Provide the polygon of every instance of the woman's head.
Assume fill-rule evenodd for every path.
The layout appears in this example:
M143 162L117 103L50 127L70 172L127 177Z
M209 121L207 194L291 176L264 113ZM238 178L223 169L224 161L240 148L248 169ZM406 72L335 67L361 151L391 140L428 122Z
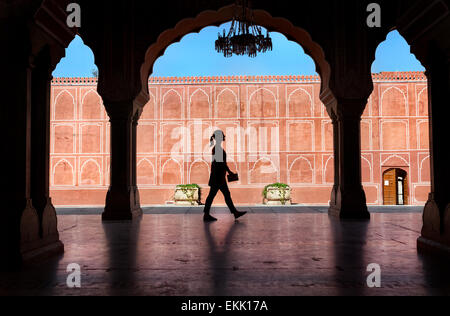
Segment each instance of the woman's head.
M221 130L216 130L213 134L210 139L210 143L211 147L214 146L214 139L216 142L216 144L221 144L224 140L225 142L225 135L223 131Z

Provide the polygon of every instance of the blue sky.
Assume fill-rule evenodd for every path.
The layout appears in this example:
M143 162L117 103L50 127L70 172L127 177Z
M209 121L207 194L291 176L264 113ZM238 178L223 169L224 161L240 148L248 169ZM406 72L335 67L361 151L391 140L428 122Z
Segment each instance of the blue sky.
M314 62L304 51L301 46L294 42L288 41L284 35L274 32L270 33L273 41L274 50L264 54L260 54L255 58L244 57L239 56L227 58L215 51L214 44L218 34L224 29L228 29L228 23L219 27L206 27L199 33L191 33L182 38L180 42L172 44L155 63L152 76L196 76L259 75L312 75L316 74ZM417 59L410 52L410 47L404 39L397 31L393 31L387 37L386 41L380 44L376 53L376 59L372 68L372 72L393 71L421 71L425 70ZM77 36L66 50L66 57L62 59L53 73L53 77L92 77L92 71L97 68L95 64L94 56L89 47L85 46L81 38Z

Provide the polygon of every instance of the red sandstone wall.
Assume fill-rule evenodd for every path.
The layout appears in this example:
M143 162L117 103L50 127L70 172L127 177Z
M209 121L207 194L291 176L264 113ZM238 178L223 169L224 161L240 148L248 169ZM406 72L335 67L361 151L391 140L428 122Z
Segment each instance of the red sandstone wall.
M230 186L237 204L261 204L261 190L267 183L284 182L292 185L294 204L328 204L333 181L333 169L332 124L319 98L320 82L318 77L219 77L214 78L151 78L149 83L150 101L146 106L138 128L138 179L142 205L163 204L171 200L175 185L183 183L197 183L203 187L203 201L208 191L207 184L210 165L209 137L216 128L224 130L227 136L226 146L231 168L240 172L241 182ZM362 120L362 158L363 178L368 204L383 205L383 173L390 168L401 168L408 173L409 204L425 204L430 188L428 134L427 91L426 77L421 73L385 73L374 75L375 87ZM109 121L96 90L96 80L90 79L60 78L53 81L52 92L51 163L51 192L55 205L63 206L82 205L103 205L109 180ZM217 203L224 203L220 196Z

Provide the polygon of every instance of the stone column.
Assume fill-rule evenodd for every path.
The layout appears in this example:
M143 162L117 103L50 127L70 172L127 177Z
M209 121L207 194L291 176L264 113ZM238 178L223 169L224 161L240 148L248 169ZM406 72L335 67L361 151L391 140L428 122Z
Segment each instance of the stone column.
M338 147L334 151L338 153L336 165L337 167L335 178L338 182L337 187L336 205L330 207L330 214L338 216L343 219L370 219L370 215L367 208L365 193L362 186L361 169L361 115L367 103L367 99L338 99L338 105L341 109L337 115L337 122L333 124L338 135L335 136Z
M136 125L132 122L136 114L136 109L134 105L134 100L115 102L104 100L104 103L110 118L111 126L111 165L110 169L111 183L107 194L105 210L102 216L102 220L131 220L143 214L139 204L138 196L136 196L135 181L136 146L135 133Z
M330 202L330 208L337 209L337 196L339 185L339 150L338 152L339 146L339 128L337 120L333 112L333 115L331 115L333 127L333 139L334 161L334 183L331 195Z
M55 252L63 252L63 246L59 239L56 211L52 203L49 192L49 170L50 148L50 108L51 74L50 58L48 50L44 50L35 60L35 66L32 72L31 89L32 87L31 122L31 197L40 219L40 235L42 239L42 243L47 247L53 247Z
M30 48L26 31L17 26L15 36L0 32L0 39L4 48L0 53L0 62L2 66L2 76L7 79L6 84L2 90L2 103L0 107L1 129L3 150L0 165L2 169L0 178L1 188L0 194L2 206L2 219L3 227L0 231L1 236L0 245L4 260L0 260L0 265L16 267L21 263L23 258L27 256L39 247L39 219L37 213L32 204L30 190L31 144L31 88L32 68L29 62Z
M337 98L333 105L336 110L330 111L333 122L334 142L335 180L330 203L329 214L344 219L370 219L370 215L366 203L366 199L362 184L361 173L361 132L360 128L361 116L367 103L367 98L355 99Z
M424 210L423 219L424 222L421 236L418 241L418 247L422 250L445 251L450 255L450 149L448 136L449 130L448 121L450 117L450 108L449 104L450 92L450 53L445 53L434 47L429 49L429 63L427 67L429 102L430 128L431 174L431 192L427 203Z
M140 117L142 113L142 109L139 109L133 118L132 127L132 169L132 184L134 203L134 209L139 210L141 210L140 201L140 196L137 183L137 128Z

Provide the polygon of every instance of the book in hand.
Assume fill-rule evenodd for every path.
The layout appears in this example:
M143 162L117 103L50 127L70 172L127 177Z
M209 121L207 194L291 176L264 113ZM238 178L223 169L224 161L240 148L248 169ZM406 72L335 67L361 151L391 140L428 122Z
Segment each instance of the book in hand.
M228 182L235 182L239 181L239 176L236 172L236 174L232 173L229 173L228 176Z

